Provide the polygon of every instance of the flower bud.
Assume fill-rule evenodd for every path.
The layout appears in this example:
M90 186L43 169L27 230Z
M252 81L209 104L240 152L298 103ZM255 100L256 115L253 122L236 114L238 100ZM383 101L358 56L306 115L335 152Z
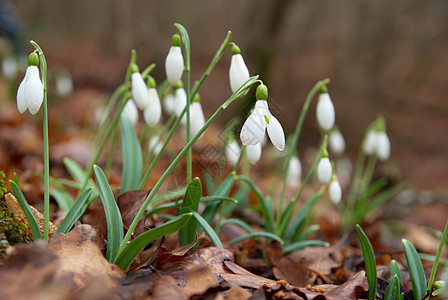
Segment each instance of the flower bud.
M341 201L342 195L342 190L340 185L336 177L334 175L334 177L331 181L329 188L329 194L330 198L333 203L337 204Z
M181 80L184 68L184 62L180 46L180 37L178 34L174 34L172 40L172 45L166 58L165 63L165 68L168 81L171 86L175 86L178 81Z
M232 140L228 142L225 147L225 155L227 159L227 160L231 165L235 165L237 162L239 158L241 150L236 140Z
M318 101L316 111L316 117L319 125L322 130L327 131L332 130L330 129L334 126L335 120L335 111L334 106L328 93L324 92L321 91Z
M146 109L144 111L144 117L146 124L150 127L155 127L159 122L161 118L162 111L161 110L161 105L157 90L156 88L148 88L147 93L148 91L148 105Z
M149 101L147 87L144 81L140 72L138 72L138 66L137 69L131 67L131 70L134 71L131 75L131 83L132 97L134 100L138 108L142 110L146 109L148 105ZM135 63L133 66L136 67Z
M129 99L126 103L123 109L122 114L128 117L131 121L134 126L137 123L138 119L138 111L137 107L135 103L132 99Z
M302 169L301 163L298 157L297 156L293 156L290 161L288 172L288 174L287 185L293 188L297 188L300 184L301 183Z
M339 129L334 129L330 132L328 141L329 143L329 147L332 153L339 155L343 154L344 151L346 146L344 138Z
M232 55L231 62L229 70L229 77L231 89L234 94L250 77L249 71L245 63L240 50L238 46L234 45L232 47Z

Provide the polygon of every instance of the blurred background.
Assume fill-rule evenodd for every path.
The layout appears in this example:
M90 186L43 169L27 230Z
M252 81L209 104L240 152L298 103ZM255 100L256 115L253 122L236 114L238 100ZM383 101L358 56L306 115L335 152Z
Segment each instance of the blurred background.
M145 0L38 0L1 1L1 24L15 24L15 28L2 31L1 58L16 53L28 54L32 50L27 40L35 39L44 50L50 68L69 70L73 81L73 92L69 97L74 104L60 118L68 119L86 111L85 104L111 92L123 81L131 49L137 49L138 63L141 69L153 62L158 65L153 74L158 82L164 81L164 60L170 46L171 35L175 32L174 21L183 24L189 32L192 51L192 80L199 79L228 31L233 33L232 40L240 46L251 75L259 74L268 87L277 118L282 123L287 134L293 131L306 95L316 81L330 77L329 91L336 109L336 122L346 139L348 155L354 160L366 128L380 113L385 117L392 146L391 160L383 166L383 171L396 180L409 182L418 192L424 192L427 197L446 201L448 176L448 25L448 2L437 0L356 1L352 0L329 1L253 0L244 1L234 0L153 1ZM230 48L200 91L206 117L231 94L228 79ZM319 133L315 119L315 102L313 102L297 149L302 156L308 147L318 145ZM219 121L223 124L239 110L233 105ZM3 105L7 92L4 87L1 91ZM23 76L18 74L17 86Z

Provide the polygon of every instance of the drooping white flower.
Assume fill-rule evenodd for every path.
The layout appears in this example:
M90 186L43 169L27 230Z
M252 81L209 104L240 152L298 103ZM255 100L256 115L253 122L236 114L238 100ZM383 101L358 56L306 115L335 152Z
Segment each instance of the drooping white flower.
M164 97L162 102L163 108L163 109L167 115L171 115L174 113L175 103L175 97L172 93L168 94Z
M126 103L123 109L122 114L127 116L135 126L138 120L138 110L136 105L133 99L129 99Z
M145 83L140 72L138 72L138 68L135 64L132 71L134 71L131 76L131 81L132 97L134 100L137 106L140 110L143 110L147 108L149 101L148 93L146 84Z
M377 134L375 130L371 129L372 130L369 130L363 142L363 150L365 154L365 155L369 155L369 156L376 152Z
M372 123L369 127L367 131L366 137L364 139L362 147L363 147L364 154L369 156L375 154L379 159L383 161L389 159L390 155L390 147L391 149L390 141L387 135L385 127L385 121L383 117L380 117Z
M237 90L250 78L249 71L245 63L240 50L238 46L234 45L232 47L232 55L231 62L229 70L229 77L231 89L233 93Z
M205 119L201 104L199 101L199 97L195 97L190 105L190 132L191 136L195 136L204 125L205 123Z
M159 122L161 118L162 113L161 109L161 105L160 101L156 87L156 84L154 78L150 77L149 76L148 85L148 91L147 89L148 97L148 105L146 109L144 111L144 117L146 124L150 127L155 127Z
M345 145L345 140L341 132L337 129L336 130L332 130L329 135L329 139L328 141L330 150L335 154L338 155L342 154L345 150L346 144Z
M158 138L156 137L151 137L148 143L148 149L149 151L153 150L153 155L155 156L159 154L162 148L163 144L160 140L158 143Z
M285 144L285 138L282 126L278 120L273 116L271 114L268 108L267 97L267 87L262 84L257 87L256 95L257 100L253 111L244 124L241 131L240 136L243 145L254 145L261 142L265 134L267 128L268 135L273 145L280 151L284 150Z
M17 63L16 59L12 56L10 56L3 59L1 68L2 70L2 74L8 79L13 79L16 77L18 69Z
M172 45L166 58L165 63L165 68L168 81L171 86L175 86L182 76L184 68L184 62L180 46L180 42L181 40L179 34L174 34L172 38Z
M382 131L377 133L377 150L376 148L378 158L383 161L389 159L390 155L390 147L391 149L390 141L385 131Z
M174 110L177 116L179 117L185 108L187 104L187 98L186 93L183 87L182 86L180 81L179 81L176 87L175 93ZM181 124L186 124L186 115L185 113L181 120Z
M246 153L248 160L250 163L251 164L256 164L259 160L261 156L262 152L262 148L261 143L259 143L255 145L247 145L246 148Z
M317 175L319 180L322 184L326 184L330 182L331 177L333 173L332 166L328 156L328 152L325 150L318 164L317 169Z
M225 155L227 159L227 160L230 164L235 165L237 162L239 158L241 150L236 140L232 140L228 142L225 147Z
M316 117L319 125L322 130L327 131L332 130L330 129L334 126L335 120L335 111L334 106L328 93L325 88L323 93L320 93L317 105L316 112Z
M342 190L340 185L336 177L334 175L334 177L331 181L329 188L329 194L330 198L333 203L337 204L341 201L342 195Z
M60 74L56 77L56 87L57 91L60 96L65 97L69 96L73 91L73 83L72 78L69 72L68 73L67 71Z
M289 165L288 174L287 185L293 188L295 188L299 186L301 182L302 170L301 162L297 156L293 156L290 161Z
M39 110L43 102L43 85L40 78L39 74L39 70L37 66L39 62L38 54L34 52L30 54L28 61L28 67L25 74L24 78L19 86L17 93L17 103L18 109L21 114L25 112L28 109L32 115L36 114Z

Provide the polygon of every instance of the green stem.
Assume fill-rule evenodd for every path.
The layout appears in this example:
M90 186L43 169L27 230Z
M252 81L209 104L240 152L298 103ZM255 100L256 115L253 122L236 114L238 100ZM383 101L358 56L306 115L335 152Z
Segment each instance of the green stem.
M148 165L154 153L154 151L156 147L160 142L165 135L167 131L171 126L176 119L176 115L172 114L165 125L164 126L161 131L154 146L150 149L145 158L143 165L146 166ZM153 170L152 169L150 170L145 172L146 173L144 174L149 173ZM159 153L164 151L162 149ZM156 160L155 158L156 164L158 160L159 159ZM146 181L144 179L143 183ZM164 146L163 149L165 149ZM159 157L160 158L161 154Z
M40 66L42 75L43 93L43 128L44 150L44 227L43 236L44 240L48 243L49 233L49 209L50 205L49 196L50 189L49 184L50 177L49 176L49 149L48 126L48 114L47 91L47 65L45 56L42 50L38 44L33 41L29 41L35 48L38 52L40 60L41 65Z
M360 184L359 195L360 195L359 202L355 203L353 212L356 214L357 210L361 209L362 211L365 201L365 197L363 197L364 193L366 193L369 187L371 180L376 164L377 160L377 156L373 153L369 158L369 159L366 166L362 180Z
M126 246L137 225L137 224L142 217L146 209L160 188L167 178L194 143L210 125L221 113L223 110L235 100L242 96L250 87L252 85L259 82L258 76L253 76L228 99L224 104L219 107L216 111L207 121L204 125L198 132L186 145L172 162L159 179L147 197L134 218L120 246L117 256L117 258ZM177 119L176 123L178 124L186 111L186 107L181 115ZM177 125L175 124L173 127Z
M351 187L347 198L346 211L352 213L355 205L355 200L358 194L362 181L362 173L364 166L366 156L363 150L362 143L361 146L359 150L356 164ZM346 215L342 218L347 219L348 215ZM350 221L348 220L347 224L344 226L348 226Z
M440 243L436 254L433 266L431 271L430 278L428 283L427 290L431 290L433 285L437 269L441 253L447 237L448 231L448 221L447 221L443 232L442 235Z
M279 201L279 205L277 215L281 215L283 212L283 205L288 176L290 164L290 162L296 150L296 148L300 135L303 123L307 114L311 102L315 94L318 93L323 86L328 84L330 81L329 79L325 79L316 83L310 91L307 96L302 108L295 130L294 135L287 153L286 159L285 164L286 162L286 168L284 174L283 183L282 187ZM277 221L277 225L282 221L278 217Z
M246 147L247 146L243 145L240 150L240 154L234 166L233 171L233 172L237 173L237 170L243 155L244 155L244 154Z

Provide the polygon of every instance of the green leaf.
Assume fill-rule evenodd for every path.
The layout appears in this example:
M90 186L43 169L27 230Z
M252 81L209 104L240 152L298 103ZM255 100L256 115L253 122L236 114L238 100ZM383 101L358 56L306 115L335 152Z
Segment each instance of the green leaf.
M66 189L61 187L62 188L54 189L50 189L50 193L57 203L60 208L65 212L68 212L71 208L73 204L72 196L68 192Z
M386 290L385 297L384 295L384 300L394 300L399 299L400 295L400 286L399 282L398 275L395 274L389 284Z
M223 221L221 227L227 224L232 224L236 225L240 227L249 233L253 233L253 231L249 225L245 222L239 219L227 219Z
M209 237L215 246L220 248L224 248L219 238L216 234L212 227L209 224L203 217L196 212L193 212L193 215Z
M402 242L411 281L414 295L414 299L422 299L426 294L426 279L423 267L419 256L417 251L413 245L407 240L403 238Z
M117 257L114 262L116 264L126 271L140 251L145 248L148 244L157 239L162 237L173 233L177 231L187 224L192 216L191 212L179 216L169 221L158 227L149 230L141 234L131 241Z
M447 221L443 232L441 235L439 246L436 254L433 266L431 272L427 288L429 290L433 289L432 288L439 263L440 256L441 254L446 241L446 238L448 234L448 221Z
M213 196L227 197L229 194L234 183L235 177L233 173L231 173L221 184L215 192ZM216 214L217 214L222 202L218 202L220 203L211 203L207 204L207 205L202 213L202 217L210 224L211 224ZM198 232L200 232L201 228L199 226L198 228Z
M35 218L24 196L16 182L10 180L10 184L13 191L13 193L26 217L28 221L33 237L34 240L42 239L42 236L39 227ZM17 177L15 177L16 181Z
M143 164L142 159L142 154L139 141L137 136L133 125L130 119L127 116L123 115L120 117L121 139L123 162L122 185L119 193L123 193L127 191L134 190L138 189L140 180L142 176L142 169Z
M94 188L92 187L85 190L78 198L75 202L72 207L68 212L66 216L57 229L55 233L63 233L67 234L74 224L82 215L88 206L89 204L90 197Z
M196 177L190 183L187 188L184 199L182 203L181 214L184 214L190 212L197 212L202 194L202 187L200 179ZM187 224L179 232L179 242L181 246L191 243L195 240L196 236L197 219L190 219Z
M78 190L84 182L85 178L86 178L86 174L82 167L72 159L66 157L63 161L67 169L70 174L79 184ZM88 186L94 186L93 180L89 179L88 184Z
M230 245L232 245L237 243L243 240L253 238L259 237L263 237L276 240L282 244L283 244L283 240L279 237L273 233L267 232L255 232L242 236L238 237L227 243Z
M284 248L283 253L285 254L298 250L302 249L306 247L328 247L331 245L327 242L326 242L318 240L305 240L303 241L299 241L291 244L285 247Z
M368 295L368 300L375 299L377 285L376 262L372 246L367 236L358 223L356 226L356 230L361 246L364 258L367 278L369 286Z
M237 179L246 183L251 189L255 194L260 206L261 211L263 215L265 222L265 229L266 231L271 233L275 233L273 222L272 209L271 205L268 205L267 200L263 197L262 193L257 186L253 183L251 179L245 176L239 175Z
M149 211L154 207L163 202L181 197L185 194L186 190L186 186L182 187L181 187L176 190L172 191L168 191L164 193L156 195L148 206L147 210Z
M189 36L184 26L178 23L173 24L175 25L175 26L178 30L182 38L183 45L184 47L185 67L185 69L189 71L190 69L190 43Z
M400 283L403 283L402 275L399 267L397 262L395 260L391 260L390 265L390 272L391 276L397 275Z
M213 195L216 191L216 187L213 181L213 177L212 176L209 172L205 171L203 177L204 175L205 184L208 194L209 194Z
M107 260L110 262L114 261L119 249L121 241L123 240L123 225L121 215L119 209L115 200L111 189L103 172L99 166L94 165L94 172L100 196L104 209L106 218L108 238L107 237L108 242L107 246L106 255Z

